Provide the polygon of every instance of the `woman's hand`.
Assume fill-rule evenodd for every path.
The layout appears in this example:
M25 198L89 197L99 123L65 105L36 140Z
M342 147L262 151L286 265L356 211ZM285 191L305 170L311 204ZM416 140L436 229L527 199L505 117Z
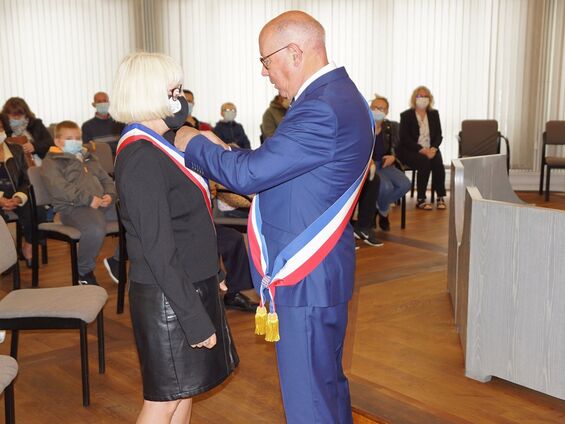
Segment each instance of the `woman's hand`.
M4 197L0 197L0 208L1 208L5 211L11 211L13 210L21 203L21 199L17 198L15 198L9 199Z
M216 335L215 333L207 339L202 342L198 343L194 345L191 345L192 348L200 348L204 347L210 349L211 349L216 345L217 341Z
M382 167L385 168L390 166L394 164L395 160L395 156L391 155L384 155L382 159Z
M22 145L22 146L25 153L31 153L35 152L35 148L33 144L30 142L28 142Z

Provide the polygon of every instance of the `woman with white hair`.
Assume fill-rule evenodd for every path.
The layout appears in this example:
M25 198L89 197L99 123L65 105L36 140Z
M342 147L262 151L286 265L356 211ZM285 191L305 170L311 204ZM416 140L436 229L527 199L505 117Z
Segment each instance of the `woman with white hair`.
M238 358L231 339L218 289L218 257L216 239L210 208L207 182L198 175L186 169L181 154L162 137L165 132L179 127L186 121L188 105L182 94L182 69L172 58L160 54L137 53L127 56L120 65L114 83L110 113L114 119L127 124L118 145L115 170L121 217L125 228L130 262L130 313L142 371L144 404L138 418L137 423L189 423L193 396L209 390L223 382L237 366Z
M412 168L417 170L417 209L432 210L432 205L426 201L426 191L431 171L432 177L432 191L435 190L437 194L437 209L442 210L446 209L444 198L446 194L445 185L445 170L441 153L439 147L442 141L442 133L440 119L438 111L433 109L434 99L429 89L422 85L413 91L410 102L411 108L402 113L400 119L400 138L399 155L402 162Z

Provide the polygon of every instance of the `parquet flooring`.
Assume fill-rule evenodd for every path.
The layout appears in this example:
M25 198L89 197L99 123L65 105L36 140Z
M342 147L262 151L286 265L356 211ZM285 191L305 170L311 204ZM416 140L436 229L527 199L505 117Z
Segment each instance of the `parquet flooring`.
M451 316L451 306L446 287L447 239L448 211L415 211L413 202L409 201L407 207L407 229L399 230L399 210L393 210L391 217L392 231L381 236L386 245L378 249L361 244L358 253L356 293L352 301L347 353L345 361L350 379L353 406L362 413L355 416L357 424L379 422L395 424L430 423L565 423L565 402L498 379L483 384L464 377L463 356ZM23 332L20 337L19 372L15 387L17 423L133 423L142 403L139 368L126 301L126 314L116 315L116 288L99 262L96 273L101 285L107 289L110 297L105 312L107 369L104 375L98 375L95 325L89 331L91 391L91 407L81 407L80 359L78 333L70 331ZM285 423L279 390L274 347L253 334L253 315L229 310L228 318L241 359L240 367L228 381L211 393L199 397L195 400L192 423L246 424L251 423ZM41 268L40 279L42 288L71 284L66 244L49 241L49 264ZM555 194L547 205L537 193L521 193L526 201L565 210L565 195ZM5 276L0 281L0 297L11 289L11 277ZM117 240L108 238L103 249L103 255L110 255ZM22 287L29 287L31 278L30 270L22 269ZM9 353L9 334L5 343L0 345L0 353Z

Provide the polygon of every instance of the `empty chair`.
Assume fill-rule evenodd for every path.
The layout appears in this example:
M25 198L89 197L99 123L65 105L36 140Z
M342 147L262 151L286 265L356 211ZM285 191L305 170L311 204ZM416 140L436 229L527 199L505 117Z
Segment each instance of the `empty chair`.
M18 371L18 365L15 359L6 355L0 355L0 394L4 393L5 401L5 424L13 424L15 421L15 415L14 392L13 383Z
M53 288L13 290L0 301L0 330L11 330L11 347L10 356L17 359L19 330L67 329L78 329L80 334L80 341L83 405L88 406L90 401L89 388L87 325L96 319L98 330L98 347L99 371L102 375L105 371L103 308L107 300L107 293L101 286L70 286ZM3 258L0 264L0 273L13 268L14 272L18 272L18 266L14 244L6 224L0 219L0 257Z
M468 157L490 155L501 153L501 143L503 139L505 143L506 152L507 172L510 168L510 152L508 139L499 132L497 120L463 120L461 126L461 130L459 134L459 158Z
M554 146L565 145L565 121L548 121L546 124L546 128L543 134L543 141L541 153L541 164L540 177L539 194L542 194L544 178L544 172L546 169L545 178L545 201L549 200L550 177L552 169L565 169L565 156L547 156L547 146L550 145Z
M95 154L99 161L102 167L109 175L113 176L114 172L114 160L111 148L109 144L105 143L98 142L94 144L95 148L93 153Z

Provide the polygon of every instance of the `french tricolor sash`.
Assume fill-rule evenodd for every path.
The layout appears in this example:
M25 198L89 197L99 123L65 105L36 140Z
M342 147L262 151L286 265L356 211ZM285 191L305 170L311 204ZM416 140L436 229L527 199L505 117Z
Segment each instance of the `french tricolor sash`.
M184 158L184 154L160 135L143 125L138 123L134 123L127 126L123 131L116 150L116 157L128 145L139 140L146 140L150 142L172 160L175 165L198 187L201 192L212 221L213 219L208 181L203 177L185 166Z
M355 207L369 169L370 159L364 170L350 187L319 217L312 223L278 254L274 261L270 261L265 240L262 233L262 222L260 208L260 194L256 195L252 202L248 219L248 232L249 248L253 265L262 278L260 292L261 301L256 314L256 334L265 336L266 341L277 341L281 339L278 333L278 319L275 306L275 288L279 286L292 286L304 279L310 272L316 268L336 245L349 221ZM268 290L269 296L269 315L266 310L264 290Z

